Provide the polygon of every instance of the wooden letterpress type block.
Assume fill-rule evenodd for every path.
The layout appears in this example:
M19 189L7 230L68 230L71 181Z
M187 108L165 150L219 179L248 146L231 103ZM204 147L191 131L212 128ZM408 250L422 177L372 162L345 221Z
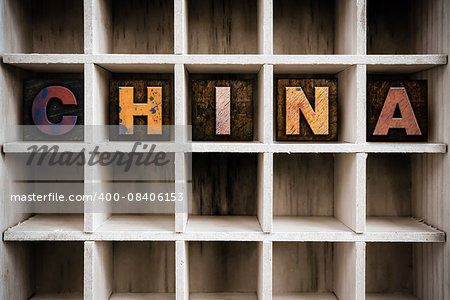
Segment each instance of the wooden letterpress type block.
M428 132L427 107L427 82L423 80L412 80L404 81L393 80L389 81L369 81L367 92L367 141L427 141Z
M110 126L110 140L134 140L157 141L165 141L170 140L171 134L171 129L169 125L173 125L172 118L172 80L167 76L158 76L162 79L115 79L110 81L110 117L109 122Z
M192 139L195 141L253 141L253 104L255 92L255 76L241 75L243 76L233 75L214 76L201 75L197 76L192 76L190 83L190 96L192 107Z
M84 84L83 80L28 80L24 81L23 102L23 122L24 126L23 135L24 140L30 140L43 141L47 140L74 141L82 141L84 138L84 132L83 128L84 120Z
M281 141L326 141L337 140L337 80L333 79L297 79L277 78L276 105L277 116L276 121L276 140Z

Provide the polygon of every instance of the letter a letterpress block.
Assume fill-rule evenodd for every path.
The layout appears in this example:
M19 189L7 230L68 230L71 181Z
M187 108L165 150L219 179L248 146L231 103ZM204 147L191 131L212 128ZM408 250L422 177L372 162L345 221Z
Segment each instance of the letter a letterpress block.
M29 80L24 82L23 122L24 126L23 134L24 140L48 141L52 140L65 141L82 141L84 138L84 130L82 125L84 124L84 97L83 80Z
M110 80L110 89L110 140L137 140L158 141L170 140L171 132L170 126L165 125L173 125L172 120L172 105L171 78L166 79L144 80Z
M280 79L277 80L277 134L276 139L279 141L304 141L337 140L337 81L332 79Z
M427 141L427 82L422 80L416 80L414 81L369 81L367 93L368 97L367 108L367 141Z
M253 140L253 99L255 84L255 76L239 75L208 76L203 75L192 76L190 90L191 88L192 120L192 127L193 133L191 138L195 141L249 141Z

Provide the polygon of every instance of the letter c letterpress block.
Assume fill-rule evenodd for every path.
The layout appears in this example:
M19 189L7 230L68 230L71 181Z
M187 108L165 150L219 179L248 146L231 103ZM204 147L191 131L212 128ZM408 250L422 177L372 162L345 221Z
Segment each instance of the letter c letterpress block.
M169 125L173 125L172 118L172 105L173 101L172 88L172 77L160 75L157 79L147 79L143 80L127 79L122 80L116 79L110 81L110 118L109 122L110 126L110 140L121 140L136 141L140 140L149 141L166 141L171 139L171 129Z
M191 76L190 87L190 94L192 109L192 139L195 141L253 141L253 107L255 83L255 75L199 75L197 76Z
M83 128L84 120L84 99L83 80L29 80L24 82L23 121L24 127L23 134L24 140L37 140L82 141L84 138L84 132Z
M427 113L427 82L423 80L410 80L406 81L369 81L367 92L367 141L388 141L392 142L399 141L427 141L428 130Z
M325 141L337 140L337 80L331 79L291 79L279 78L277 81L277 117L276 121L277 125L276 138L279 141L314 141L327 140Z

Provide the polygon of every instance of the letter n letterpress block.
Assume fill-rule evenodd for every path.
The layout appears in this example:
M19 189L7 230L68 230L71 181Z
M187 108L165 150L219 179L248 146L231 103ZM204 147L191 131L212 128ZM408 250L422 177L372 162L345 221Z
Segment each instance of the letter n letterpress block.
M53 140L64 141L82 141L84 138L84 131L83 127L84 121L84 85L83 80L30 80L24 81L23 102L23 122L24 126L23 135L24 140L49 141Z
M115 79L110 81L110 140L136 140L159 141L170 140L171 130L169 125L173 125L172 120L172 105L171 80L168 76L167 79L143 80L119 80Z
M428 125L427 118L427 82L423 80L411 80L406 81L369 81L367 93L367 141L426 141L428 133L427 130Z
M277 80L277 124L276 139L279 141L302 141L337 140L337 81L333 79L280 79Z
M253 108L255 81L254 76L236 76L238 75L210 76L200 75L193 77L190 83L192 111L192 139L195 141L249 141L253 140Z

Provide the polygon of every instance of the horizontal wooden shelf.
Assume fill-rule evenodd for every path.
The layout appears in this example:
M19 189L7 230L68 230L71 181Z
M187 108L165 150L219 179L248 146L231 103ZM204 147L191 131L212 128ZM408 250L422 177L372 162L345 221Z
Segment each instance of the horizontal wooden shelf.
M315 235L320 234L328 235L345 236L353 236L354 232L335 217L314 217L304 216L306 217L298 216L274 216L273 223L273 233L294 233L298 232L307 233L311 233Z
M272 299L275 300L310 300L308 299L315 300L337 300L338 298L332 293L283 293L285 294L273 295Z
M426 242L445 242L445 233L438 230L414 218L406 217L368 217L366 223L366 233L369 238L365 241L382 241L395 242L397 241L402 242L417 242L421 241Z
M447 145L440 143L368 143L356 144L335 142L337 143L305 143L301 142L295 143L284 143L278 142L267 144L256 142L246 142L242 143L230 142L190 142L186 143L164 142L143 142L136 150L136 152L148 152L149 146L145 149L141 146L145 144L150 145L156 145L155 151L174 152L222 152L245 153L322 153L430 153L447 153ZM72 142L42 142L24 141L22 142L11 142L3 144L3 152L8 153L26 153L30 152L29 147L36 145L39 147L46 146L50 149L54 146L58 147L59 151L74 152L81 152L84 148L87 152L92 151L98 146L98 152L130 152L133 150L134 142L106 142L94 143Z
M66 214L62 215L50 214L38 214L20 223L4 232L4 240L26 240L30 241L37 240L82 240L83 226L84 228L83 220L84 216L80 214L74 215Z
M174 64L185 64L190 73L209 73L238 72L257 73L263 64L274 64L274 72L279 74L284 73L327 73L334 74L344 70L352 65L368 65L368 72L405 73L418 72L447 63L447 55L191 55L187 54L183 55L137 54L6 54L2 57L4 63L20 67L31 71L64 72L82 71L84 64L97 64L112 72L153 73L164 73L173 72Z
M186 233L212 234L219 233L261 233L261 228L257 218L252 216L189 216L188 222L187 224Z
M413 218L389 217L375 217L367 218L367 229L365 233L359 234L355 233L334 217L294 217L274 216L274 229L272 233L263 233L257 218L250 216L189 216L185 233L174 233L174 217L169 215L114 215L107 220L96 230L92 233L84 233L83 228L83 215L63 215L41 214L32 217L5 231L3 237L5 241L90 241L117 241L121 240L134 241L150 241L177 240L196 241L200 240L209 241L318 241L343 242L445 242L445 233L423 223Z
M414 296L398 294L387 294L389 293L384 294L380 293L381 294L376 294L368 293L370 294L366 294L366 300L418 300L418 298L414 297Z
M30 300L59 300L63 299L74 300L82 300L83 298L81 294L71 293L58 294L56 293L38 293L30 298Z
M114 293L110 296L109 300L174 300L175 298L175 294L173 293Z
M256 293L191 293L189 299L192 300L256 300L258 299Z
M135 215L120 214L116 215L113 215L104 222L104 223L95 231L99 233L106 232L138 232L140 233L145 232L163 232L170 233L174 231L174 216L168 215Z

